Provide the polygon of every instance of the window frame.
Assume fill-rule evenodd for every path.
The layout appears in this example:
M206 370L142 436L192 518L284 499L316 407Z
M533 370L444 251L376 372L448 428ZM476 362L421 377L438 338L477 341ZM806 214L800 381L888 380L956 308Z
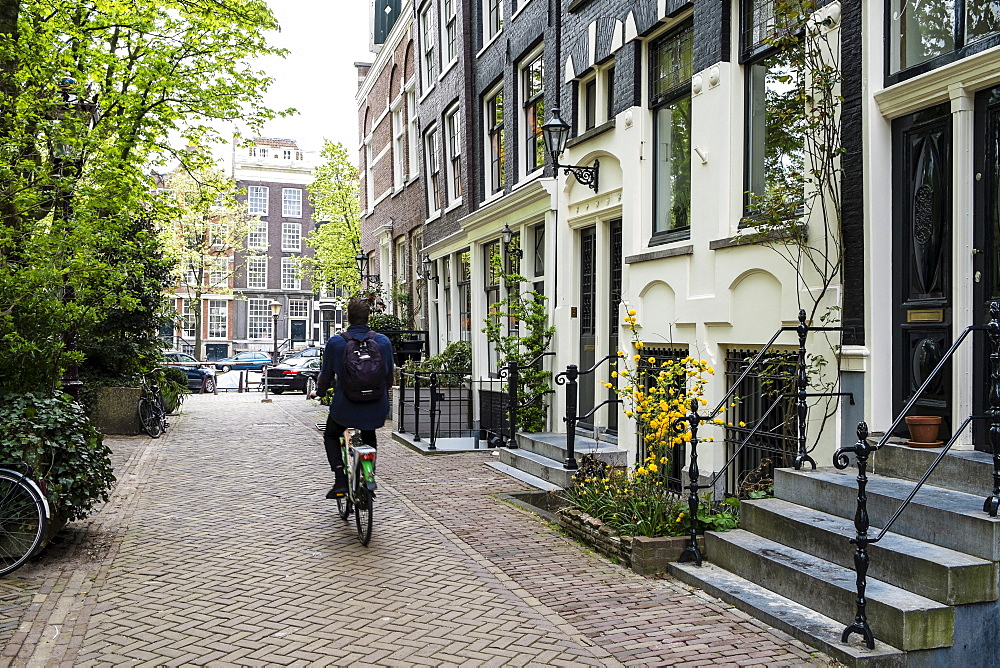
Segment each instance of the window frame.
M282 188L282 217L301 218L303 214L303 200L301 188Z
M273 339L274 335L273 328L273 317L270 313L270 299L252 298L248 298L247 303L247 339L253 339L257 340L266 339Z
M302 248L302 223L284 222L282 223L281 246L281 250L287 252L301 252Z
M212 339L228 339L228 325L229 319L228 308L229 300L214 300L210 299L208 302L208 327L207 338ZM220 328L221 323L221 334L219 334Z
M394 190L402 189L407 177L405 168L406 140L407 129L403 114L404 100L401 95L391 107L393 139L393 174Z
M268 221L257 219L256 226L252 222L248 231L246 244L248 250L267 250L269 244L268 239ZM258 240L262 237L262 243Z
M483 36L483 41L484 45L492 41L502 32L503 28L504 0L482 0Z
M269 186L251 185L247 187L247 212L251 215L261 215L265 216L269 215ZM262 194L263 197L254 197L254 193ZM262 201L262 207L258 209L261 205Z
M281 275L280 280L281 290L301 290L301 276L296 265L295 258L291 257L283 257L281 260Z
M484 156L489 156L489 161L484 160L484 183L487 187L486 197L504 191L506 184L506 137L504 112L505 102L504 88L502 80L499 85L493 87L485 96L483 102L484 128Z
M429 3L419 13L418 22L420 33L421 61L421 76L423 89L425 93L433 88L440 70L439 56L436 52L436 39L432 11L435 3Z
M541 127L544 123L545 103L545 84L544 45L540 45L523 59L519 71L521 102L520 106L521 114L522 141L524 150L523 176L531 175L545 167L545 153ZM537 91L533 91L532 71L536 65L539 73L540 81Z
M447 195L448 205L458 204L462 199L463 193L461 178L461 110L459 105L454 105L445 112L445 120L444 124L445 136L446 158L445 163Z
M406 181L412 180L420 174L418 151L420 137L419 126L419 121L416 109L417 108L416 93L413 81L412 82L405 88L407 115L408 171L407 169Z
M246 273L246 283L248 289L267 289L268 277L268 260L267 256L255 256L247 258ZM256 264L263 269L256 270L252 267Z
M459 0L441 0L441 6L440 13L442 28L441 40L442 48L442 56L445 56L444 62L445 66L449 65L457 59L458 55L458 33L457 8Z
M432 218L440 213L443 208L443 198L441 190L440 159L440 127L435 123L424 132L424 147L426 178L426 191L428 211L428 218Z

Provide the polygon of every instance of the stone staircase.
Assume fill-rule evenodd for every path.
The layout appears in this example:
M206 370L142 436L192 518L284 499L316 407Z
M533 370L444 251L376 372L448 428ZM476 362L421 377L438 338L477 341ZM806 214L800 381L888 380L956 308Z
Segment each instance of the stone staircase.
M564 469L564 462L566 458L566 433L525 433L519 432L517 436L518 448L514 449L502 448L499 456L502 463L565 489L571 484L571 479L575 471ZM604 440L600 441L577 434L574 449L578 461L584 454L592 454L609 464L616 466L625 466L627 462L627 452L619 449L614 441Z
M992 666L1000 664L996 651L1000 637L1000 607L998 600L998 562L1000 558L1000 520L982 513L983 500L992 486L992 457L978 451L950 453L882 540L869 547L870 564L866 592L868 620L876 639L875 650L868 650L856 633L846 645L840 641L842 631L855 618L856 581L853 538L857 494L856 469L775 470L774 498L746 501L741 505L741 530L705 534L705 564L672 564L671 571L680 579L726 601L851 666ZM889 444L873 455L867 488L870 536L875 537L929 467L939 450L920 450Z

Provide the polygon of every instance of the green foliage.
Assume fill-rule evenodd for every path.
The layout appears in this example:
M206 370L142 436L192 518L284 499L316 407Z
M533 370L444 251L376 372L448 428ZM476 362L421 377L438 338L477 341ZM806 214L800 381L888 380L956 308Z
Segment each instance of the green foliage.
M452 387L462 385L465 378L471 373L472 361L472 350L470 342L462 341L457 341L450 344L440 353L433 355L418 363L407 361L405 370L422 374L439 373L438 382L439 387Z
M326 162L314 169L314 180L308 187L310 201L314 208L314 219L323 222L306 240L307 245L316 250L313 258L303 258L303 270L312 280L314 286L330 290L340 287L352 292L359 287L359 275L355 257L361 252L360 233L360 198L358 172L348 151L340 144L326 140L320 155Z
M181 405L184 397L189 391L187 387L187 375L182 369L174 367L166 367L162 369L163 376L162 380L158 383L162 394L170 413L175 412Z
M0 460L12 462L25 462L33 466L35 478L40 480L55 515L70 521L85 518L97 501L107 501L109 492L115 480L110 459L111 451L103 443L102 437L90 424L81 407L64 395L58 396L28 393L0 395Z

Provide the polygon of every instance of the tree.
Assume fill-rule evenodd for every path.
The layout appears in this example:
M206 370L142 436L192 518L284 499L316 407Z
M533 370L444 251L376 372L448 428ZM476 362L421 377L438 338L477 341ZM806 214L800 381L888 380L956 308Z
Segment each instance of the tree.
M174 265L175 278L186 298L195 333L194 354L199 360L204 358L202 327L205 301L213 295L232 295L231 280L237 271L247 266L250 259L266 251L266 246L242 247L250 232L257 229L259 218L248 213L246 204L235 200L236 183L217 171L203 170L197 173L175 171L165 181L169 201L176 211L174 219L162 229L163 244Z
M314 286L321 286L328 290L342 288L351 294L361 285L355 258L362 250L360 238L360 202L358 170L351 162L346 150L341 144L326 140L321 153L326 162L315 169L313 181L308 187L310 201L314 208L314 218L322 222L306 240L307 244L316 250L313 258L303 258L303 269L311 278Z
M271 79L247 65L248 59L283 52L266 44L266 32L278 28L265 0L40 0L0 0L0 367L5 369L0 386L23 390L52 388L66 364L84 362L83 353L66 345L71 338L92 342L112 314L135 313L157 307L137 293L130 277L155 273L159 257L145 244L170 211L155 202L149 169L177 160L190 172L209 164L211 143L223 141L216 122L240 120L256 132L263 122L279 114L259 103ZM194 148L176 150L178 137Z

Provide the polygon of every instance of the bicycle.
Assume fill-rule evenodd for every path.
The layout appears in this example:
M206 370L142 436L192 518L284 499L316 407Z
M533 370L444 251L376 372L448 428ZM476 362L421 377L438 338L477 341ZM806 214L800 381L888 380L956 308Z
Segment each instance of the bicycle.
M8 574L23 565L38 549L44 536L48 521L51 515L47 499L38 484L31 478L32 472L30 465L23 463L0 463L0 576Z
M154 381L148 381L145 374L139 377L142 394L138 402L137 409L141 427L151 438L158 438L168 427L166 416L168 411L161 392Z
M346 522L353 511L359 539L363 546L367 546L371 537L373 522L373 503L376 488L375 475L376 449L361 442L360 433L346 429L341 439L342 452L348 479L348 491L346 495L336 498L339 516Z

